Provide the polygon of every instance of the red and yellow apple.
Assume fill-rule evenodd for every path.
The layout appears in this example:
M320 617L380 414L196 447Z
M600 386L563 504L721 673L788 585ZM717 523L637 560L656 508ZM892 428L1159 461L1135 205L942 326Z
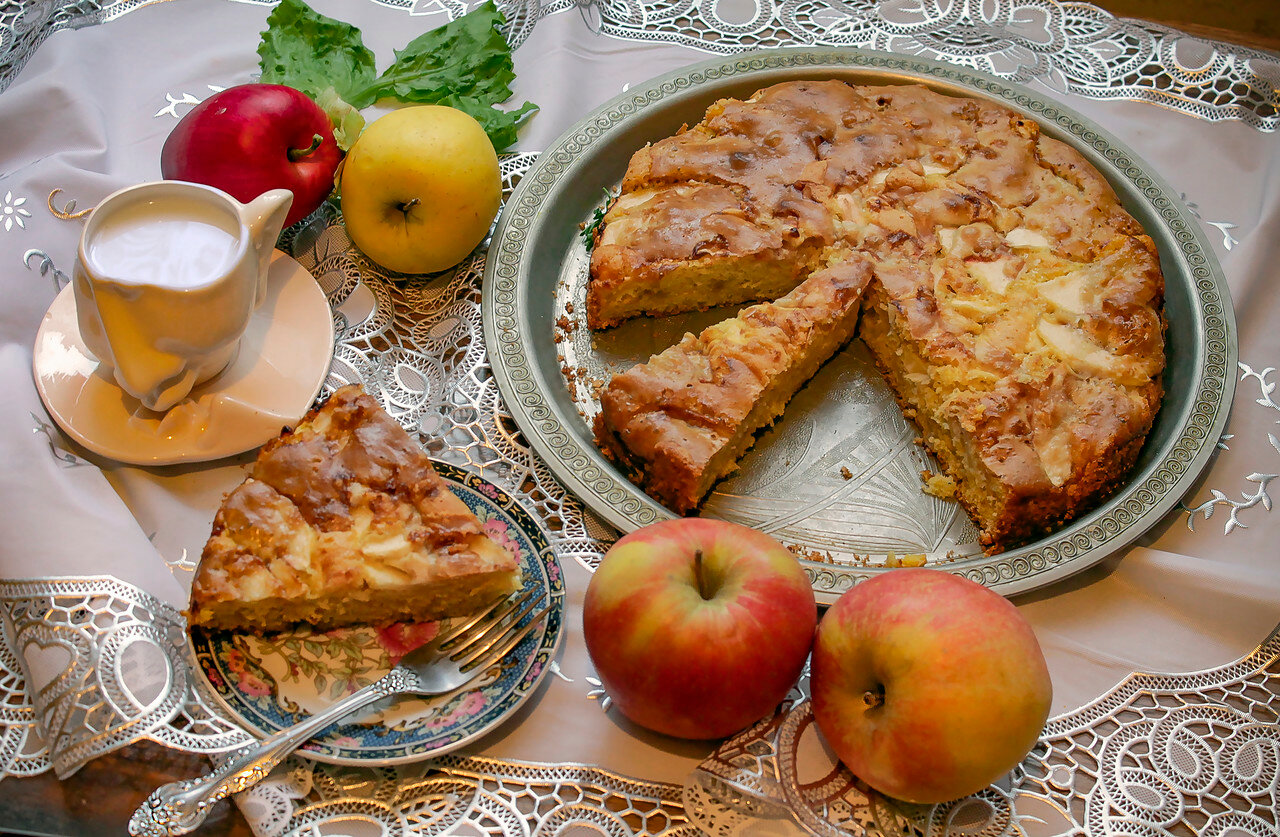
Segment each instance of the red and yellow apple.
M956 799L983 789L1022 760L1038 739L1050 710L1052 691L1047 665L1033 630L1015 606L1000 595L968 579L938 569L897 569L858 584L829 608L818 627L810 669L812 707L817 725L838 758L858 777L886 796L917 803L936 803Z
M713 519L687 518L659 522L625 535L608 551L589 583L583 607L583 630L588 652L611 702L630 720L651 730L680 738L711 739L731 735L772 712L796 681L810 649L817 619L811 583L795 557L771 536L741 525Z

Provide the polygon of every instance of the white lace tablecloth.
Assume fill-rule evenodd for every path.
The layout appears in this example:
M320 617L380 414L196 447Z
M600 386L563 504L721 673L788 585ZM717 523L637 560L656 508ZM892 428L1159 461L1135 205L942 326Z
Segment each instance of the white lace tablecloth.
M1276 834L1280 788L1276 645L1271 633L1280 621L1280 527L1271 496L1280 469L1280 277L1280 62L1277 57L1114 18L1091 5L1043 0L658 0L504 1L517 67L516 99L541 106L502 165L509 189L565 128L628 86L718 53L796 44L853 46L948 60L1014 80L1082 112L1139 153L1179 192L1214 244L1235 304L1240 363L1232 415L1217 456L1182 506L1131 547L1078 575L1017 599L1047 652L1055 687L1054 715L1036 752L1006 783L963 803L929 809L890 809L812 764L802 683L793 710L719 748L650 736L611 712L582 646L580 605L591 568L615 535L563 490L514 429L483 354L479 299L484 253L433 283L392 283L359 257L326 210L287 233L280 244L316 276L334 308L338 344L328 386L360 380L438 457L476 471L519 495L553 530L567 585L566 641L555 669L525 710L463 754L396 769L339 769L297 760L238 802L259 834L301 833L339 816L364 821L377 833L552 834L577 823L608 834L855 832L890 818L916 832L1148 834ZM0 2L0 483L0 779L54 770L63 777L98 755L145 737L191 751L226 752L247 740L188 669L180 608L217 502L241 478L252 455L202 465L138 468L96 458L64 438L44 411L31 380L32 347L38 324L70 270L81 223L57 218L46 201L88 207L118 187L159 177L159 147L179 117L214 90L254 80L266 1ZM357 24L382 65L412 37L466 11L456 0L314 0L316 10ZM1185 674L1127 679L1132 671Z

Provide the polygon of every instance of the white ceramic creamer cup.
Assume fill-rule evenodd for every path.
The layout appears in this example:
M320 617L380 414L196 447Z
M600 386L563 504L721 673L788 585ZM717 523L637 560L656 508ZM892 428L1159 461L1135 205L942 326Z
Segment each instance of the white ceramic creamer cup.
M269 261L294 195L284 188L267 192L246 205L213 187L177 181L159 181L126 188L109 195L92 211L83 230L73 274L73 284L79 327L85 344L100 362L99 370L152 411L166 411L187 397L193 387L219 374L234 357L251 316L264 299Z

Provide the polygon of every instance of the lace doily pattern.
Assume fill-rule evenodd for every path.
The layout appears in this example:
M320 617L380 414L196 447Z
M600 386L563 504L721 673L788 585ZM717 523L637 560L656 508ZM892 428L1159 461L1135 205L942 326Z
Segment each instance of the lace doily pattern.
M815 747L804 747L804 737L814 732L805 679L778 715L724 743L698 770L688 792L690 817L711 835L731 835L748 816L790 811L799 827L823 837L869 833L983 837L1024 837L1041 834L1127 835L1149 837L1174 833L1268 837L1277 833L1280 804L1280 694L1275 685L1280 674L1280 626L1253 654L1221 668L1197 673L1131 676L1105 695L1074 712L1051 719L1033 751L1004 780L971 797L939 805L907 805L882 798Z
M0 581L0 613L7 641L0 662L4 667L6 685L16 685L31 701L27 706L6 695L3 740L6 771L32 773L49 765L63 778L92 758L144 737L178 749L214 751L243 745L250 737L214 712L211 696L192 677L183 619L171 607L139 589L110 577L58 580ZM29 742L37 727L43 731L45 751L29 752Z
M525 763L447 756L435 761L361 772L292 758L287 769L246 793L240 802L261 837L310 833L327 823L362 824L372 833L391 835L469 834L478 837L548 837L579 832L624 837L695 837L701 833L685 814L679 785L640 781L586 766Z
M39 733L35 710L25 686L26 680L19 659L13 650L12 643L7 636L0 644L0 776L10 775L21 776L35 775L48 769L47 750Z
M946 61L1021 83L1034 78L1062 92L1097 99L1128 99L1155 103L1208 121L1239 120L1266 132L1280 127L1280 61L1267 53L1238 46L1195 39L1173 29L1116 17L1088 3L1039 0L822 0L599 0L587 10L589 21L603 33L621 39L680 44L713 53L728 54L748 50L798 45L855 47Z
M1280 129L1280 61L1267 53L1235 45L1199 39L1157 24L1118 18L1090 4L1044 0L647 0L502 0L509 42L518 48L541 17L578 10L596 30L619 39L676 43L717 54L793 45L860 47L948 61L1022 83L1035 78L1058 90L1090 98L1143 100L1211 121L1239 120L1266 132ZM28 59L52 32L112 20L159 0L69 0L36 4L0 0L0 92L4 91ZM415 16L444 12L454 19L474 4L463 0L373 0ZM272 0L239 0L269 5Z

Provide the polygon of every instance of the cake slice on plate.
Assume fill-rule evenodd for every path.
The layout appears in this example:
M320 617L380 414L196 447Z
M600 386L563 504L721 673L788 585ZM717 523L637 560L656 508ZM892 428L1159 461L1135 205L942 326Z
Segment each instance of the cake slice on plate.
M777 419L792 396L855 333L861 297L873 274L868 259L853 254L834 260L780 299L744 308L737 316L708 327L700 335L687 334L682 341L625 372L614 376L601 393L601 410L595 421L596 442L650 495L682 515L694 509L718 479L735 470L739 459L753 443L755 432Z
M341 388L300 422L297 427L264 446L248 478L227 496L217 513L193 583L188 622L193 626L265 632L307 624L320 631L352 624L383 625L399 621L426 621L470 613L520 585L518 559L484 533L481 522L449 488L421 448L374 400L355 385Z

